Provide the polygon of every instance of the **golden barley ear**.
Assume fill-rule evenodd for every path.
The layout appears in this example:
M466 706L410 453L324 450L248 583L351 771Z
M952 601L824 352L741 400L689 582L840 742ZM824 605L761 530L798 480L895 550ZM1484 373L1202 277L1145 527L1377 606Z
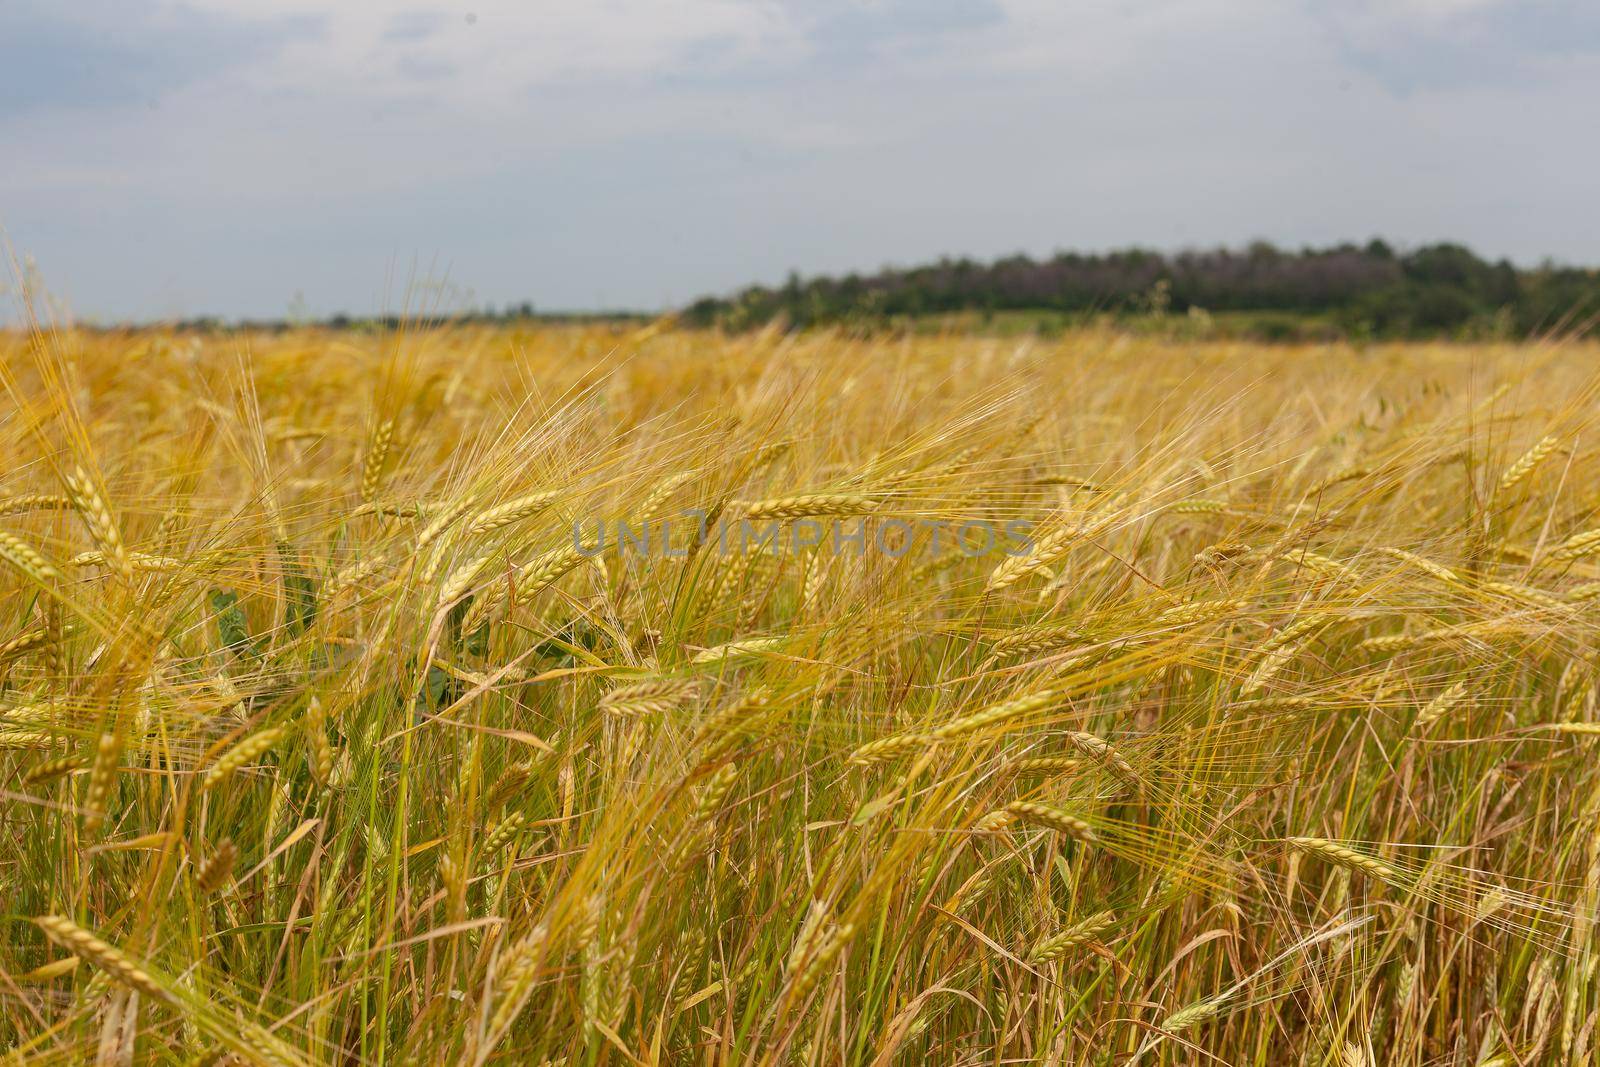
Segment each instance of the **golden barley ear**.
M1518 485L1532 474L1559 446L1560 438L1554 435L1548 435L1534 444L1505 470L1496 487L1496 496L1502 497L1508 494Z
M1089 822L1069 812L1041 803L1026 801L1014 801L1006 806L1005 811L1021 820L1065 834L1085 844L1098 843L1098 836Z
M126 577L131 574L128 555L117 521L94 479L83 467L79 466L62 476L70 499L106 564Z
M1399 874L1393 867L1339 843L1327 839L1312 837L1291 837L1286 842L1295 851L1317 856L1335 865L1364 874L1381 882L1393 884L1399 882Z
M246 737L224 753L206 773L202 779L200 787L204 790L210 790L224 783L241 770L271 750L289 734L289 729L280 726L268 728Z
M238 857L238 851L232 840L223 840L198 868L195 875L196 890L203 896L210 896L227 884L231 877Z
M66 917L46 914L33 920L52 941L90 963L114 980L158 1002L171 1004L177 1001L173 993L122 952Z
M370 504L374 502L384 474L395 432L395 419L386 418L378 421L373 427L368 439L363 459L359 492L362 500Z
M25 576L40 586L45 586L64 579L63 573L51 563L37 550L21 538L0 529L0 557Z

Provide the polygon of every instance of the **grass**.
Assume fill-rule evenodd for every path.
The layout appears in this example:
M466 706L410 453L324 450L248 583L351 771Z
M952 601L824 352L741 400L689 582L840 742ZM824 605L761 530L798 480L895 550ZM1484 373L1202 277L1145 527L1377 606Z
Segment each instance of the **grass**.
M46 332L0 338L0 765L0 1051L9 1063L501 1064L770 1063L1516 1065L1592 1063L1600 1002L1593 928L1600 901L1600 723L1595 694L1600 561L1596 348L1570 345L1258 347L1077 331L1053 340L687 334L663 325L232 335ZM683 518L687 510L799 528L866 522L867 543L738 552ZM584 550L617 522L671 527L670 551Z

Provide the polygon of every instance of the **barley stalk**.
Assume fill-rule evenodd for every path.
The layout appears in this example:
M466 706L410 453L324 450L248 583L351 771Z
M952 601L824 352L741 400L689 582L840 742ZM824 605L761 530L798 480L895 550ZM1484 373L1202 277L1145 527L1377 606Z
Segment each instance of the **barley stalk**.
M318 700L313 696L307 711L304 732L308 755L308 765L313 778L319 786L326 788L331 784L336 754L327 732L327 717Z
M496 971L496 987L492 1002L496 1007L489 1026L489 1033L495 1040L504 1035L526 1003L538 976L538 970L548 938L547 928L541 924L501 954Z

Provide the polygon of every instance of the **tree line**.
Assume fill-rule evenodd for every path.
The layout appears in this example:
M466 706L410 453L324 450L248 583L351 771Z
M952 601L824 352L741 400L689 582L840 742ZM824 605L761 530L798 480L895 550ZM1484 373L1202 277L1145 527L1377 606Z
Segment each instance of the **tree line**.
M1437 243L1402 252L1382 240L1288 251L1260 241L1242 250L1219 249L1168 254L1138 248L1101 254L1060 253L1042 261L1018 254L984 264L965 257L904 269L804 279L793 273L782 286L751 286L732 296L700 298L682 312L686 324L739 330L781 320L795 327L845 323L871 324L961 313L1049 312L1058 323L1103 315L1152 318L1184 313L1191 319L1214 315L1268 332L1290 329L1297 319L1345 336L1420 337L1593 332L1600 309L1600 270L1546 264L1522 269L1505 260L1486 261L1458 243Z

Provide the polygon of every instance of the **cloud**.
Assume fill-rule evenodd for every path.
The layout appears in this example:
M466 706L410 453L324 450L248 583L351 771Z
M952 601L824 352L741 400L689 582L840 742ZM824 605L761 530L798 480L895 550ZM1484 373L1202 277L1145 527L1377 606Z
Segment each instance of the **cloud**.
M1392 0L1381 6L1369 1L1365 3L1358 2L1350 6L1356 10L1364 10L1369 14L1387 12L1392 16L1403 18L1446 19L1475 14L1507 6L1507 0Z
M807 44L811 59L825 66L847 66L885 60L899 53L952 43L971 45L970 35L1005 24L1005 11L996 0L881 0L875 3L861 3L848 0L784 0L780 10Z
M1308 11L1321 22L1349 64L1397 94L1493 86L1524 87L1539 81L1563 77L1570 62L1592 60L1600 55L1600 8L1588 0L1537 0L1514 3L1504 0L1364 0L1355 3L1329 4L1308 0Z
M431 7L397 11L394 4L362 0L344 0L336 5L299 0L192 0L201 9L233 17L260 17L267 12L317 13L324 21L324 32L313 40L303 40L249 71L254 84L264 92L316 91L374 99L411 96L419 71L431 72L429 93L440 102L501 111L540 86L567 86L619 79L642 79L683 67L710 41L724 42L724 51L749 50L783 30L782 21L767 4L723 0L677 0L669 5L647 0L484 0L443 10Z
M443 11L407 11L390 16L380 36L384 41L403 43L425 41L441 31L450 20Z
M0 117L40 108L149 105L176 90L224 73L239 63L260 60L288 42L316 35L319 20L311 11L296 17L271 16L233 18L185 6L145 9L109 0L81 0L70 5L14 2L0 6Z

